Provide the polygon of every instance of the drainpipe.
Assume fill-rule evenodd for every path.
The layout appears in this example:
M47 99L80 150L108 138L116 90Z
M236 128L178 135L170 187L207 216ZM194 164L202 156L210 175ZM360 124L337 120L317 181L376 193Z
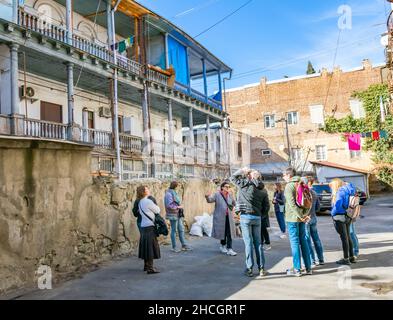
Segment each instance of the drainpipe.
M117 163L117 171L119 175L119 181L122 181L122 168L120 154L119 126L118 119L118 81L117 58L117 53L115 47L116 36L115 35L115 22L114 15L119 5L122 0L118 0L114 7L111 11L112 36L112 40L114 56L114 62L115 66L114 73L114 103L113 101L114 109L114 114L115 120L114 118L115 134L115 143Z

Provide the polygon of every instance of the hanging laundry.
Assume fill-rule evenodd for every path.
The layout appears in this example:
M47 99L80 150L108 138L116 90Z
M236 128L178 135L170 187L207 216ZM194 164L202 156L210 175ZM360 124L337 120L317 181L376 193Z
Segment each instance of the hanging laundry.
M388 134L387 131L383 130L381 130L380 133L380 138L383 139L387 139L388 138Z
M380 139L380 135L379 131L374 132L372 133L372 137L374 141L379 141Z
M127 50L126 41L124 40L118 43L118 49L119 53L122 53Z
M367 133L361 133L361 137L364 138L368 137L367 136Z
M116 43L115 42L115 50L118 50L118 45L120 44ZM110 47L112 51L114 51L114 47L113 49L114 46L112 44Z
M348 146L350 151L360 151L361 149L361 135L357 133L358 134L350 134L348 137Z
M366 134L366 138L372 138L372 133L371 132L367 132Z

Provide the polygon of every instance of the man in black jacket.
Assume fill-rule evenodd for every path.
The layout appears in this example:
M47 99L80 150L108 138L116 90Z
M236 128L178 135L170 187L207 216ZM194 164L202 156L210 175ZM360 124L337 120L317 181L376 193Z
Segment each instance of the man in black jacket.
M248 168L244 168L234 173L230 180L236 185L238 189L236 205L236 213L240 215L240 222L243 238L245 244L246 266L245 275L252 277L253 275L254 257L253 251L255 250L256 260L259 271L259 275L262 276L268 275L265 269L265 259L261 242L261 230L262 198L261 189L262 183L259 179L259 173Z
M258 187L258 188L260 200L261 210L261 245L262 243L264 249L267 250L271 250L269 233L267 229L270 226L269 219L270 203L267 190L266 190L264 185L261 181Z

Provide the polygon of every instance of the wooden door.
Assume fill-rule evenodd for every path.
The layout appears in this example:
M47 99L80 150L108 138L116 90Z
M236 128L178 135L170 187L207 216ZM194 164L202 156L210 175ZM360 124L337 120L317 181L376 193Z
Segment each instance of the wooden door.
M46 121L60 123L62 123L62 106L60 105L55 104L47 102L41 101L41 120Z

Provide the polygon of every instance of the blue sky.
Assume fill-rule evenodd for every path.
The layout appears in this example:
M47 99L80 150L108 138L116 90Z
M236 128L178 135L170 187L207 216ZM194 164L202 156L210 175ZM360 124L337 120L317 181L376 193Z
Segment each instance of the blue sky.
M301 75L305 73L309 59L317 71L324 67L331 70L336 56L336 65L344 69L348 69L360 66L363 59L368 58L375 64L384 62L384 49L380 42L380 35L386 31L386 19L391 5L385 0L330 0L326 1L304 0L255 0L234 15L208 32L197 38L206 48L234 69L233 79L226 85L230 88L257 82L264 76L270 80ZM248 1L239 0L139 0L140 3L168 19L193 37ZM338 26L340 15L337 11L341 5L348 5L352 11L352 29L340 30ZM336 54L337 42L339 46Z

